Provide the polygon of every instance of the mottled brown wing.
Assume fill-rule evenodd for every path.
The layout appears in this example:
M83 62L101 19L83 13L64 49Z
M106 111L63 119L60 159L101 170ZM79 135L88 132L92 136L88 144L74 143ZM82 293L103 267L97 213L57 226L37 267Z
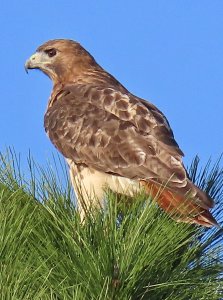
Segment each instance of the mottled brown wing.
M182 153L174 139L173 134L166 119L160 111L154 106L128 93L124 94L112 88L97 87L84 85L68 85L60 91L53 101L53 105L49 107L45 116L45 128L52 142L64 156L71 159L77 163L86 165L101 171L135 179L143 180L154 178L162 182L171 179L172 184L179 187L185 185L186 175L184 168L181 161Z

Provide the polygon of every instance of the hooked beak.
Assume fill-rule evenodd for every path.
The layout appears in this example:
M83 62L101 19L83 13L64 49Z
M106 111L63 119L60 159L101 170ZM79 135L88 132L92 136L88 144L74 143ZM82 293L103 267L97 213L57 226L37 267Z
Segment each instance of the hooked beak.
M28 70L31 69L44 69L44 67L46 64L47 63L45 53L40 52L36 52L26 61L25 66L25 70L28 74Z

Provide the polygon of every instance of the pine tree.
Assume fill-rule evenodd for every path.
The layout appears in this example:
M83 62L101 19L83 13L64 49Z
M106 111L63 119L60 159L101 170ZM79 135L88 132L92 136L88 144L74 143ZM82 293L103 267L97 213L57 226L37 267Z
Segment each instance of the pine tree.
M143 193L135 195L134 203L129 206L120 203L125 203L125 199L107 190L107 207L102 211L91 211L84 223L81 222L75 206L73 193L64 166L49 166L44 169L38 166L29 158L29 165L30 173L28 177L23 176L18 158L9 150L7 155L1 155L0 166L0 299L16 300L35 299L79 299L116 299L125 300L129 299L170 300L192 299L219 300L223 298L222 264L223 260L222 237L223 230L219 228L208 229L196 226L175 222L159 209L152 199L147 199ZM209 161L203 169L199 167L199 159L195 158L188 170L190 176L195 183L208 192L217 202L214 214L220 224L223 219L223 212L221 207L223 200L223 171L218 160L214 165ZM58 168L62 171L64 179L60 179Z

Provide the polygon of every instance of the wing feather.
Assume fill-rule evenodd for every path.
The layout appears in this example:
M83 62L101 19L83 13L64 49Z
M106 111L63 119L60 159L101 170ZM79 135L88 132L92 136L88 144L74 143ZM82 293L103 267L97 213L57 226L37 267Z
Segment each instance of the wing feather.
M63 92L59 91L52 106L48 108L45 118L45 128L52 142L63 155L77 163L87 165L101 171L131 178L143 180L154 178L162 182L171 179L172 184L176 184L184 186L186 183L186 173L181 160L183 154L179 147L174 139L173 133L164 115L153 105L127 92L126 94L115 89L101 86L83 85L70 84L63 88Z

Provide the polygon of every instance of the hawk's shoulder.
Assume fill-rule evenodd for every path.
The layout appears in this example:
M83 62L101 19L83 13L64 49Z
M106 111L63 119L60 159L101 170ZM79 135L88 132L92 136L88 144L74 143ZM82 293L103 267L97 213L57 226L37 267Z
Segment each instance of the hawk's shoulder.
M185 171L181 164L181 159L182 153L175 141L172 131L164 115L153 105L129 93L127 90L123 92L115 88L115 86L84 84L66 84L55 96L53 100L53 105L48 108L45 117L45 128L52 142L65 157L71 159L77 163L88 165L101 171L131 178L138 178L157 177L162 167L163 172L160 177L169 178L174 171L177 177L181 178L185 178Z

